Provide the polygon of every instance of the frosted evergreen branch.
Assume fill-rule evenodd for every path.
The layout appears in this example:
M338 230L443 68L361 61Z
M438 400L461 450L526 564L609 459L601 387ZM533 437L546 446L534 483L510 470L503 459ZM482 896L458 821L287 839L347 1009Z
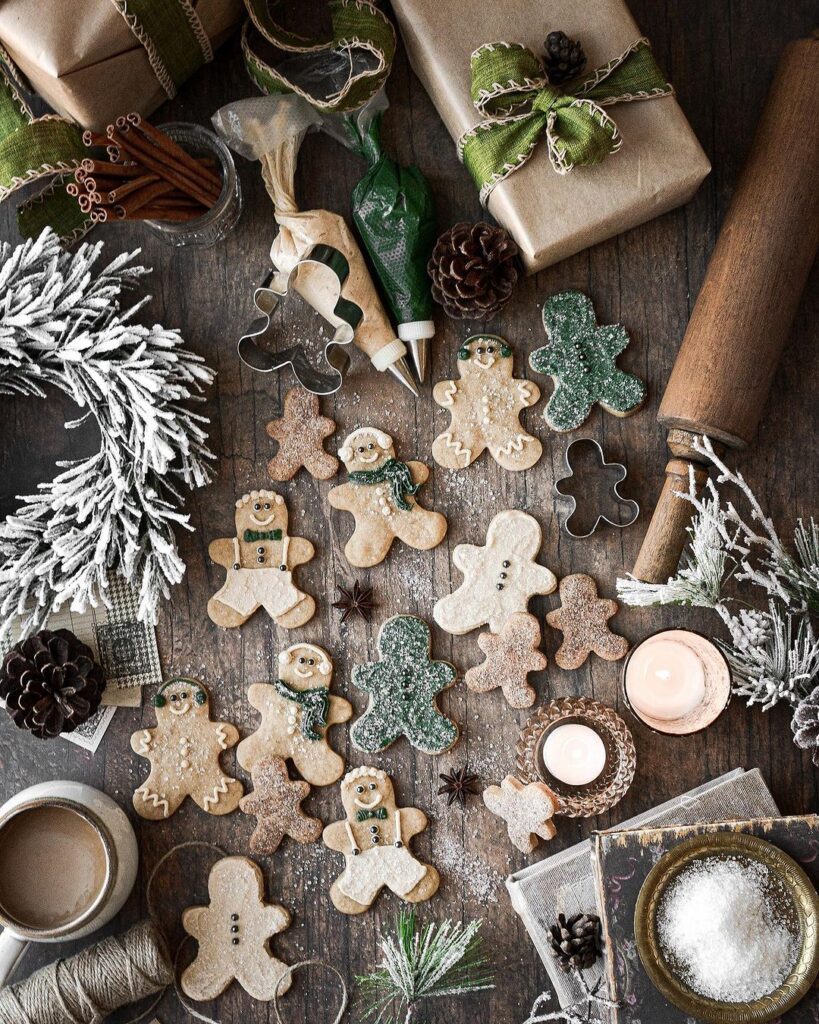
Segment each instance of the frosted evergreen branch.
M583 973L575 968L573 974L584 990L584 994L571 1005L553 1010L548 1010L545 1006L552 998L551 993L545 992L537 997L524 1024L546 1024L546 1022L563 1022L565 1024L601 1024L609 1018L605 1011L621 1008L622 1003L611 1000L599 993L605 979L599 977L593 988L589 985ZM602 1010L604 1014L597 1013Z
M38 486L38 494L20 497L21 506L0 525L0 640L12 630L12 616L20 616L25 633L41 628L51 611L68 602L77 611L105 599L110 573L120 573L137 587L140 619L155 622L158 602L184 574L173 531L178 524L190 529L187 516L180 512L184 491L205 485L211 478L205 418L191 410L214 375L199 356L185 349L179 332L156 325L146 327L134 321L146 299L125 310L120 307L121 294L149 271L132 263L138 253L122 254L97 272L102 243L81 245L73 255L62 250L54 233L49 230L13 250L7 243L0 246L0 395L44 396L48 384L71 396L83 413L65 426L70 429L93 416L100 433L100 450L88 458L61 464L56 478Z
M492 974L482 953L479 932L481 921L473 921L465 925L447 920L439 924L429 923L418 930L415 912L401 911L397 917L394 935L384 935L381 940L382 963L376 971L356 979L368 1004L362 1018L377 1024L388 1024L399 1019L388 1015L389 1006L396 1004L404 1024L415 1019L419 1003L425 999L461 995L493 988Z

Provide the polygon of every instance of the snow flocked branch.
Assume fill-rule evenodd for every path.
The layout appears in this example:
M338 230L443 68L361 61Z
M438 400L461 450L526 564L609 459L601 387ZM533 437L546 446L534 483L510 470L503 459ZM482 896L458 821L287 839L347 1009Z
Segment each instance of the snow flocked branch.
M106 598L109 573L120 573L136 587L141 620L155 622L158 602L185 573L172 530L176 524L191 528L180 509L184 490L202 486L211 480L205 418L190 410L215 375L198 356L184 348L180 332L155 325L148 327L133 322L147 298L127 309L120 308L121 293L149 271L133 262L139 251L118 256L103 270L95 270L103 243L81 245L73 255L61 249L57 236L47 228L39 237L16 247L0 245L0 394L44 397L47 384L61 389L85 411L81 419L65 424L72 429L89 416L97 420L101 448L88 458L58 464L62 471L53 480L39 485L37 494L20 498L22 505L0 525L0 641L11 629L11 616L21 616L25 634L41 628L51 611L68 602L77 611Z

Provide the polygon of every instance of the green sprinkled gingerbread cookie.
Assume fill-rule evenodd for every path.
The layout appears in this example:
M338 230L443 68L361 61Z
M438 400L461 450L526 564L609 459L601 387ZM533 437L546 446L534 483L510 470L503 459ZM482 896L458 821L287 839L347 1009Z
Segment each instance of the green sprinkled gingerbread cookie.
M531 369L553 377L555 389L544 411L544 419L555 431L566 432L580 427L588 417L595 403L599 403L606 411L621 417L630 416L642 406L646 397L646 385L641 379L616 367L616 358L629 344L629 336L621 325L597 325L592 301L582 293L571 291L552 296L543 306L543 321L550 343L532 352L529 360Z
M384 622L379 635L378 646L381 660L356 666L352 673L352 683L369 695L369 705L362 717L353 725L350 735L354 746L361 751L376 752L384 749L404 734L414 747L426 753L438 754L453 746L459 735L458 726L439 711L436 704L436 696L455 682L456 672L450 663L431 660L431 635L427 623L413 616L399 614Z

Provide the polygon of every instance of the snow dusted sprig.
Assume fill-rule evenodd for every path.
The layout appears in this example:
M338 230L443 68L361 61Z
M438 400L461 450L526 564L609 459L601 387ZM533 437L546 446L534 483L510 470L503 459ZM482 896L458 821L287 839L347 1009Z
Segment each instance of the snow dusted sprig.
M609 1011L619 1009L623 1004L606 998L600 991L605 983L605 977L598 978L594 985L590 986L582 972L574 968L573 973L583 989L583 995L570 1005L550 1011L547 1006L552 997L550 992L541 993L536 999L524 1024L546 1024L546 1022L563 1022L563 1024L601 1024L610 1019Z
M42 627L52 611L69 602L76 611L105 600L109 574L118 572L137 587L140 619L155 622L158 602L185 573L173 532L175 524L190 528L181 508L184 489L203 486L211 479L205 418L189 408L215 376L199 356L185 349L179 331L133 323L147 298L123 311L120 293L150 271L132 263L138 252L118 256L104 269L96 270L103 243L81 245L73 255L61 248L57 236L48 228L40 236L13 249L7 244L0 245L0 394L44 397L46 384L61 389L85 411L81 418L65 425L71 429L93 416L100 431L100 450L87 458L57 464L62 471L33 495L22 497L19 509L0 524L0 641L12 631L13 616L20 616L25 635Z
M708 437L695 438L692 449L709 460L717 470L715 479L708 479L702 498L697 496L693 472L689 473L689 491L676 494L693 505L696 512L689 530L690 544L678 574L662 584L648 584L630 577L617 580L618 594L626 604L644 606L663 604L693 605L715 609L732 637L730 643L717 639L731 666L734 692L766 711L782 700L797 708L819 681L819 642L810 616L819 610L819 525L814 519L797 521L792 553L787 549L741 473L730 470L715 452ZM728 580L747 581L765 592L768 610L741 609L735 614L728 608L731 601L723 592ZM743 518L732 501L722 501L718 487L727 484L737 487L747 501L751 513Z

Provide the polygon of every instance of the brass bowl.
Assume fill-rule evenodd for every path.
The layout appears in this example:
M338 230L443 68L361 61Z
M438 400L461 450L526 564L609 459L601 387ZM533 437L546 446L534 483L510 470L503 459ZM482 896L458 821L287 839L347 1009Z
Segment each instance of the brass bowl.
M651 981L667 1000L684 1012L710 1024L749 1024L774 1020L795 1006L811 988L819 971L819 896L803 869L789 856L775 846L755 836L739 833L717 833L706 836L698 836L680 843L661 858L647 876L641 888L635 909L634 926L637 949L643 966ZM776 877L792 901L801 946L791 973L776 990L750 1002L736 1003L709 999L689 988L678 976L664 954L657 935L656 920L660 901L671 883L695 860L713 857L722 858L728 856L762 864Z

